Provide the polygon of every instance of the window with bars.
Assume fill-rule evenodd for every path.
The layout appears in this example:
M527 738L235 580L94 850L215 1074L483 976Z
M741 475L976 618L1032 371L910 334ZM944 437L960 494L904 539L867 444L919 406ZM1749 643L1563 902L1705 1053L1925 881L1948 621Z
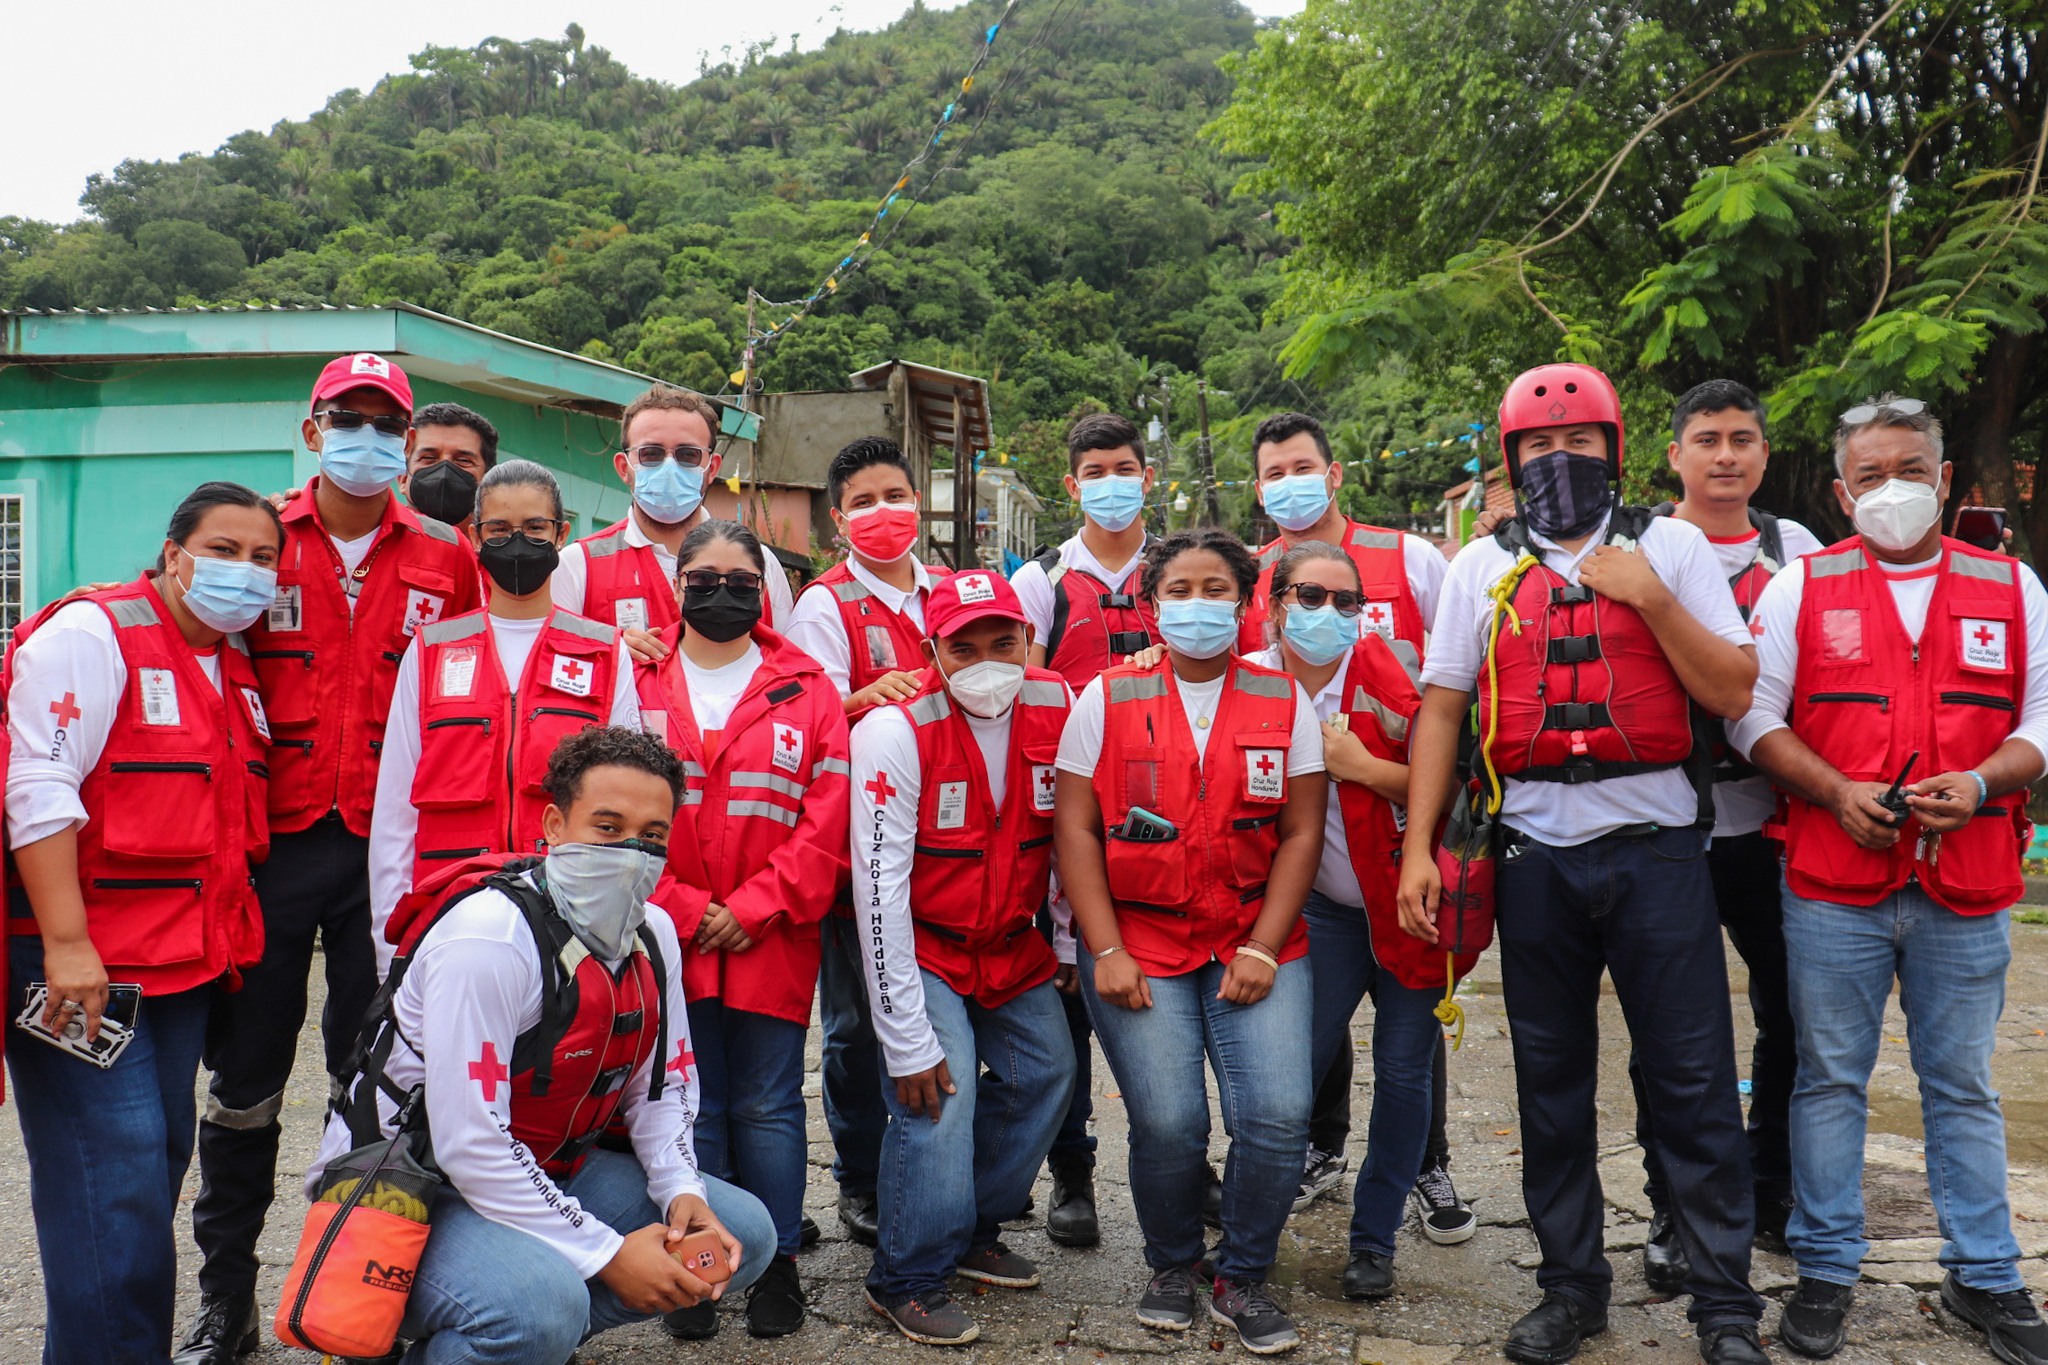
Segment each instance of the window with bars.
M21 494L0 494L0 648L11 640L12 631L21 623L25 612L24 537L25 499Z

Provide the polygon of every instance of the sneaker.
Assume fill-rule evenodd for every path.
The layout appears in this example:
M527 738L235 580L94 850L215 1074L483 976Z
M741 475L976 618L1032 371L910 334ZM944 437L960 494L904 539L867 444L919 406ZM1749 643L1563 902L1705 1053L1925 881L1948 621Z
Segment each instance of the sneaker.
M1154 1274L1138 1303L1135 1316L1141 1325L1158 1330L1178 1332L1187 1330L1193 1324L1196 1301L1196 1276L1191 1267L1174 1267Z
M684 1341L699 1341L713 1339L718 1333L718 1306L715 1301L706 1299L693 1306L672 1310L663 1315L663 1330L673 1339Z
M1212 1165L1207 1170L1201 1216L1203 1223L1210 1228L1221 1231L1222 1226L1223 1187L1221 1179Z
M756 1338L774 1338L793 1334L805 1324L806 1304L794 1258L778 1256L771 1260L748 1294L746 1312L749 1335Z
M868 1303L875 1312L889 1319L904 1336L922 1344L947 1346L968 1344L978 1338L979 1329L966 1312L953 1302L947 1291L942 1288L916 1297L894 1308L885 1307L875 1296L871 1289L865 1291Z
M1339 1184L1348 1168L1348 1160L1339 1154L1328 1153L1311 1144L1306 1151L1302 1179L1291 1212L1298 1215L1323 1194Z
M1276 1303L1266 1285L1258 1282L1240 1284L1218 1277L1214 1282L1209 1311L1212 1318L1237 1330L1242 1345L1250 1352L1261 1355L1276 1354L1293 1349L1300 1343L1300 1336L1291 1320Z
M1778 1332L1778 1339L1797 1353L1816 1359L1825 1359L1840 1350L1846 1339L1845 1315L1855 1300L1853 1288L1807 1276L1800 1276L1794 1295L1783 1306Z
M1455 1245L1468 1240L1476 1233L1477 1221L1468 1204L1460 1198L1451 1178L1446 1161L1440 1160L1422 1169L1410 1194L1410 1199L1417 1211L1422 1230L1427 1238L1438 1245Z
M970 1250L956 1266L956 1272L964 1278L993 1286L1020 1289L1038 1287L1042 1281L1037 1267L1029 1259L1012 1251L1000 1240L986 1246Z
M1940 1287L1941 1305L1961 1320L1985 1333L1992 1353L2007 1365L2048 1365L2048 1329L2026 1288L1994 1293L1965 1286L1950 1271Z
M1342 1292L1345 1298L1355 1300L1373 1300L1384 1299L1392 1294L1395 1283L1392 1255L1366 1251L1353 1254L1342 1276Z

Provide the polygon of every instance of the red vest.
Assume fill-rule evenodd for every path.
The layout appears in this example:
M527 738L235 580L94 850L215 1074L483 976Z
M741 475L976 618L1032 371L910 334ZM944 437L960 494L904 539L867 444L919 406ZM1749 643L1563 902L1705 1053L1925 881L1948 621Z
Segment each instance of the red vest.
M999 814L993 806L982 749L935 674L928 671L922 693L901 707L915 729L921 788L909 898L919 965L939 976L957 993L991 1009L1052 978L1058 966L1049 944L1036 928L1035 915L1047 896L1051 861L1054 763L1069 706L1065 684L1050 670L1029 669L1011 715L1004 806Z
M351 615L340 561L314 505L317 477L293 497L282 514L287 534L274 606L246 633L273 731L270 824L274 832L297 832L337 809L351 832L367 837L374 802L378 761L399 663L408 642L421 626L476 609L481 601L476 557L451 529L389 499L373 545L353 577L358 596Z
M680 619L676 588L664 573L652 547L629 545L624 536L630 521L622 521L578 541L586 555L586 587L581 616L623 628L635 626L652 631L676 625ZM627 602L627 620L618 619L620 602Z
M1918 645L1906 636L1882 569L1871 563L1857 538L1804 558L1806 580L1798 627L1799 660L1787 723L1801 741L1850 780L1890 783L1917 750L1914 778L1977 768L2011 735L2024 694L2028 644L2015 560L1943 537L1944 555ZM1864 850L1845 834L1831 812L1790 796L1786 840L1788 885L1802 898L1870 905L1916 877L1931 897L1960 914L1988 914L2012 905L2022 890L2020 859L2030 835L2023 789L1988 801L1963 829L1932 839L1910 818L1890 850Z
M1478 680L1481 723L1492 726L1490 758L1497 772L1525 780L1576 783L1673 768L1684 762L1692 750L1690 700L1650 627L1634 609L1572 584L1539 561L1522 574L1493 646L1497 671L1497 723L1494 679L1483 664ZM1648 515L1638 511L1612 530L1609 543L1632 545Z
M418 887L448 862L499 852L529 854L542 849L541 816L549 801L542 787L550 757L559 741L589 726L607 723L615 687L617 652L614 628L556 609L541 629L516 693L507 688L486 613L479 610L425 627L419 646L420 757L410 795L418 813L413 880Z
M239 638L228 636L219 650L220 691L206 677L148 577L88 596L111 620L128 682L99 760L79 788L87 820L77 834L78 869L90 936L112 980L139 983L147 994L170 994L227 977L231 984L263 955L264 925L250 882L250 866L268 855L266 720L255 671ZM16 647L63 604L53 604L14 633Z
M1046 638L1037 642L1046 649L1046 668L1061 675L1077 691L1095 679L1101 672L1157 641L1156 615L1150 602L1137 594L1137 571L1126 577L1124 590L1114 591L1090 573L1063 565L1055 548L1036 560L1046 573L1054 598L1053 622Z
M1150 974L1178 975L1214 959L1228 963L1257 920L1279 838L1278 819L1289 789L1286 768L1296 704L1296 684L1288 674L1232 657L1203 757L1198 758L1170 663L1143 670L1121 665L1101 675L1106 697L1103 746L1093 779L1104 822L1107 879L1125 948ZM1178 830L1178 838L1165 842L1133 841L1117 833L1133 805L1161 816ZM1284 962L1300 956L1308 945L1299 921L1279 955Z
M849 646L849 673L848 696L862 690L892 671L920 671L926 666L921 646L926 635L913 619L887 608L853 575L849 563L843 561L811 582L805 592L831 592L835 601ZM945 570L929 566L927 572L933 583L947 576Z
M1348 519L1342 549L1357 567L1366 604L1361 619L1361 629L1375 631L1390 643L1404 642L1414 651L1414 669L1419 672L1425 632L1429 623L1424 621L1406 572L1402 532L1368 526ZM1239 653L1254 653L1267 647L1264 629L1268 616L1268 597L1275 565L1292 546L1283 536L1258 551L1261 574L1240 630Z
M849 733L840 698L818 664L765 625L752 632L763 660L719 734L715 755L708 757L689 696L677 641L679 627L658 633L671 652L658 665L635 665L643 726L673 747L682 762L687 788L669 844L668 874L652 899L670 912L684 947L683 976L689 1000L720 998L731 1008L808 1025L820 963L819 923L848 879ZM729 907L754 943L745 951L700 953L691 942L711 901Z

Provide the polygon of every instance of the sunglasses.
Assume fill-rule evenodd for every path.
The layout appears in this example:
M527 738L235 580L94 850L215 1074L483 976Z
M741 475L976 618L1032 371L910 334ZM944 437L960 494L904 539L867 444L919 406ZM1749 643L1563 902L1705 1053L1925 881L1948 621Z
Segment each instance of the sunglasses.
M563 523L555 519L545 518L530 518L516 525L508 521L494 520L481 523L478 528L480 539L487 545L500 546L508 542L515 533L532 541L552 544L556 531Z
M1838 420L1843 427L1861 426L1875 420L1880 411L1887 411L1905 417L1915 416L1927 411L1927 403L1915 398L1901 398L1882 403L1863 403L1841 413Z
M316 422L335 430L354 431L367 424L382 435L402 438L410 430L411 424L409 417L379 415L373 416L342 409L334 409L316 415Z
M1353 618L1361 613L1365 600L1361 593L1353 590L1330 590L1314 583L1290 584L1280 595L1292 594L1299 605L1310 610L1318 609L1327 603L1332 603L1340 615Z
M679 466L691 468L700 467L711 453L705 448L697 445L684 444L668 447L653 443L637 445L629 453L636 464L642 469L653 470L672 457Z
M680 576L685 589L706 593L716 590L722 584L742 592L758 591L763 583L762 575L749 571L734 571L725 573L704 569L685 570Z

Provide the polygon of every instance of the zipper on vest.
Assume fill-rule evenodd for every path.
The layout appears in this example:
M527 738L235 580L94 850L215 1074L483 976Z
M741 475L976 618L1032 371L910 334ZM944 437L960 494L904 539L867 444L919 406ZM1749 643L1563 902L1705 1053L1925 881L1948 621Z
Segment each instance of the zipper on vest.
M529 723L544 715L566 716L585 720L596 725L600 718L594 713L573 708L542 706L534 709L528 716Z
M152 890L185 889L197 892L203 888L202 879L186 878L108 878L94 877L91 884L96 888L115 890Z
M211 765L203 762L189 761L119 761L108 764L110 771L117 773L155 772L160 773L196 773L211 781Z
M255 659L264 659L279 658L284 659L297 658L301 660L306 670L312 671L316 652L308 650L252 650L251 657Z
M1852 702L1876 704L1881 711L1889 711L1889 698L1884 694L1860 692L1825 692L1809 694L1807 698L1808 704L1827 702Z
M1993 695L1962 691L1942 692L1939 696L1940 702L1945 705L1957 704L1978 706L2010 712L2014 710L2014 704L2010 699Z
M491 730L491 719L487 717L445 717L427 722L425 729L430 730L449 726L468 725L481 725L487 736Z

